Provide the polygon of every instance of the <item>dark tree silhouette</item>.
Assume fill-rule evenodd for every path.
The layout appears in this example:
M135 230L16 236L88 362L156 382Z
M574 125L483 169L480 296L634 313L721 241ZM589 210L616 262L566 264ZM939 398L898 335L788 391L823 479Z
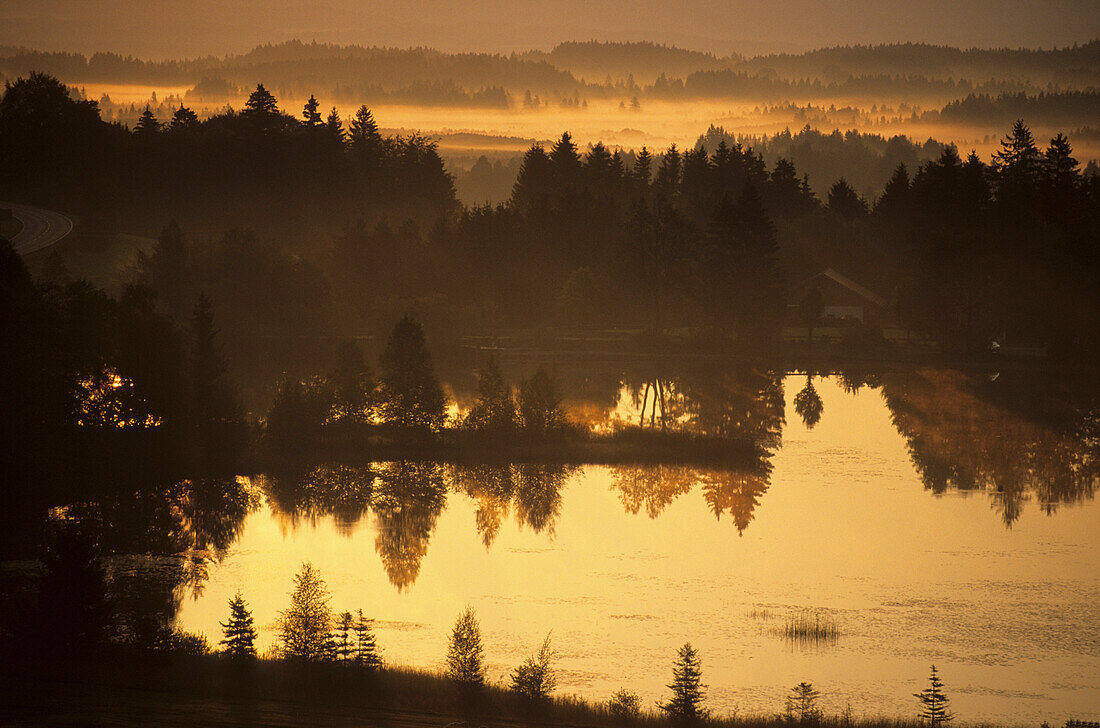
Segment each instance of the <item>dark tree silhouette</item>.
M137 137L144 138L148 138L155 137L162 127L156 117L150 109L149 105L146 105L138 120L133 132Z
M518 410L519 424L527 436L541 440L561 432L567 425L561 405L561 398L555 385L550 376L544 368L540 367L533 376L521 383L518 399Z
M376 671L382 666L382 661L378 653L375 637L371 628L371 620L365 618L362 609L358 609L354 625L355 636L354 657L355 663L360 667L371 672Z
M382 413L386 422L401 429L431 431L439 428L444 423L446 398L435 376L430 355L425 344L423 330L418 322L406 315L394 327L381 358L381 382L383 393Z
M279 111L276 99L264 86L263 83L258 83L256 88L250 95L245 104L245 111L254 115L261 116L277 115Z
M514 670L511 676L511 689L518 694L530 700L540 700L548 698L554 690L556 685L556 675L552 664L556 655L550 644L550 636L548 633L537 653L529 657L519 666Z
M240 591L229 601L230 613L228 621L222 624L224 638L218 643L224 646L225 654L235 659L254 659L256 655L255 642L257 635L254 625L253 617L246 604Z
M484 648L476 614L472 608L467 607L458 618L452 632L446 660L448 676L466 688L478 688L485 684Z
M933 664L929 678L929 687L914 695L921 704L921 711L918 715L922 720L926 720L931 728L943 725L949 722L954 718L954 714L948 711L948 706L950 701L943 691L943 683L940 679L936 668Z
M820 692L813 688L812 684L808 682L801 682L791 690L787 698L785 711L788 719L797 721L801 723L813 723L821 719L821 712L816 704L820 696Z
M672 698L659 706L665 713L678 722L686 724L701 722L706 717L708 712L702 705L705 697L705 687L701 683L701 664L696 651L688 642L679 649L677 660L673 668L673 682L667 686L672 692Z
M510 387L503 379L497 363L494 358L478 371L478 399L465 418L464 425L476 433L490 438L499 443L505 442L514 436L517 426L517 417L515 401Z
M823 409L823 403L813 384L813 375L808 373L806 384L802 390L795 395L794 402L796 411L802 419L807 429L813 429L820 420Z
M829 192L827 206L829 211L845 219L855 219L865 216L867 212L867 205L860 195L854 190L844 178L840 178L834 183Z
M322 118L319 110L320 104L312 93L309 99L304 105L303 110L303 120L305 125L310 128L316 128L322 125Z
M333 617L329 604L330 596L327 586L310 562L304 562L300 571L294 578L294 589L291 594L291 604L286 610L280 611L277 622L280 644L280 653L289 658L313 662L332 659L335 647L331 632Z

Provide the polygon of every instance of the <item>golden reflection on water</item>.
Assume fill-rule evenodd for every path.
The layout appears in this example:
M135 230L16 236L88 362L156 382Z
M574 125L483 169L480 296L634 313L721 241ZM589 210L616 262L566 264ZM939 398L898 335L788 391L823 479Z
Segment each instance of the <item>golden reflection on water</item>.
M241 588L261 628L261 648L272 645L276 612L285 607L293 575L303 560L311 560L330 585L334 610L361 608L378 621L377 637L386 661L428 668L440 667L453 620L467 603L477 609L486 640L491 679L502 681L550 629L561 656L561 691L601 700L622 685L653 701L663 696L676 648L688 639L700 650L712 708L718 712L769 713L780 711L790 686L807 679L822 691L825 711L911 716L931 662L939 667L955 709L962 718L1035 723L1056 713L1096 719L1100 705L1100 534L1097 503L1088 500L1049 519L1039 508L1025 509L1009 529L991 512L988 496L958 490L936 495L924 488L877 388L847 395L832 378L814 379L825 410L815 428L807 430L791 402L806 380L793 375L785 381L787 423L767 486L746 523L716 512L695 472L681 467L645 472L589 466L567 479L552 526L528 521L517 509L502 513L491 540L477 527L482 496L451 492L432 522L414 578L398 590L379 545L386 518L350 519L327 515L288 521L264 507L247 517L241 536L211 573L202 597L185 601L178 623L217 641L230 597ZM835 619L840 632L835 644L805 650L781 638L784 620L811 609ZM634 498L641 486L656 499Z

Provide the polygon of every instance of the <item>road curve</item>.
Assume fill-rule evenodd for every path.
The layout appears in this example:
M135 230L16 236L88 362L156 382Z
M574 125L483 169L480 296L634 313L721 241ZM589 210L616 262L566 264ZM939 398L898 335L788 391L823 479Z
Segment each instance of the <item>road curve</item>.
M0 202L0 209L11 209L13 216L21 222L23 227L11 242L17 254L25 255L42 250L58 242L72 231L73 223L71 219L60 213L39 208L14 203Z

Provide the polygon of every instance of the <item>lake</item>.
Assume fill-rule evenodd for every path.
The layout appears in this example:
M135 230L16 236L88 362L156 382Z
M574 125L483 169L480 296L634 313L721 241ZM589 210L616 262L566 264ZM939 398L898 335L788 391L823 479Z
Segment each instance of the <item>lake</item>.
M813 378L819 406L805 406L806 375L781 376L783 412L773 412L767 451L755 465L731 468L686 464L593 466L533 465L464 466L424 463L319 466L295 483L270 474L238 480L249 501L218 548L191 555L201 565L177 591L177 626L218 641L232 595L241 589L257 620L261 650L274 645L276 620L302 562L311 561L327 582L335 611L363 609L375 622L377 641L387 662L431 669L442 667L451 626L466 604L476 608L485 639L490 678L501 681L550 634L559 657L559 692L601 701L621 686L640 693L645 704L664 698L677 648L688 640L700 651L710 707L718 713L767 714L782 712L786 695L800 680L814 683L826 712L913 717L931 665L936 664L960 720L1031 723L1100 718L1100 515L1093 496L1097 483L1095 409L1089 414L1093 429L1070 436L1051 427L1061 409L999 392L1005 378L931 371L873 378L860 387L839 376ZM792 641L783 635L789 618L821 619L838 629L835 639ZM603 404L602 416L635 423L642 406L630 396L643 387L637 381ZM701 420L702 407L669 408L673 424ZM164 561L129 558L113 568L137 572Z

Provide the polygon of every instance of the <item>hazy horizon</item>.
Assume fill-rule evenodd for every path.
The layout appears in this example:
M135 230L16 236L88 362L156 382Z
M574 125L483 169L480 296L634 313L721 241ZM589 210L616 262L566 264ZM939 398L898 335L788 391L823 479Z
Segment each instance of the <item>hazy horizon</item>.
M308 42L434 48L442 51L499 52L546 50L566 41L652 41L724 56L798 52L837 45L912 42L971 48L1042 48L1070 46L1100 37L1100 17L1092 3L1076 1L1014 3L1009 9L991 0L921 0L901 8L860 0L850 3L796 0L768 5L694 0L673 5L649 1L634 3L634 13L624 13L620 4L569 0L550 6L494 0L472 8L456 1L399 3L383 0L368 7L336 0L322 3L270 2L263 4L174 0L134 6L119 0L8 0L0 10L0 45L24 46L40 50L80 52L110 51L155 59L243 53L260 44L296 39Z

